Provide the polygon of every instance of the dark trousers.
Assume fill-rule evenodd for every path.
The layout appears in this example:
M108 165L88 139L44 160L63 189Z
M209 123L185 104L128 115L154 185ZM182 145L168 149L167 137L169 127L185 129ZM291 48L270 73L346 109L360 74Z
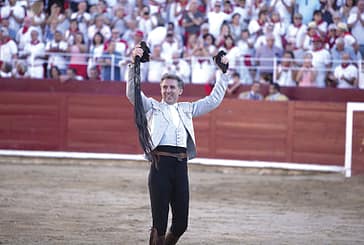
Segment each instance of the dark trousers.
M188 176L187 159L178 160L177 158L168 156L159 156L159 160L157 165L151 164L148 182L150 196L153 224L153 228L156 228L159 236L165 235L167 227L169 210L169 205L171 206L172 216L172 222L170 231L177 237L181 236L187 228L189 207L189 187ZM186 152L185 148L166 146L159 146L156 150L167 152L177 153Z

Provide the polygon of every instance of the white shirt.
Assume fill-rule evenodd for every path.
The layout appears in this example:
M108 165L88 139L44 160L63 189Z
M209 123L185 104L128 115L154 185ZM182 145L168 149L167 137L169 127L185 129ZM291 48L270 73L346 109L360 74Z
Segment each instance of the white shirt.
M334 73L335 78L339 79L338 80L338 84L337 87L340 88L357 88L347 82L343 79L340 78L342 77L346 77L344 78L349 79L358 78L358 71L357 67L351 64L350 65L345 68L344 68L340 65L335 68Z
M170 145L174 146L187 148L187 132L179 115L179 113L177 109L177 103L173 105L167 105L168 111L167 113L168 117L169 124L160 142L160 145Z
M16 43L12 40L10 40L4 44L0 45L0 60L11 63L13 62L13 58L12 57L18 53L18 49Z

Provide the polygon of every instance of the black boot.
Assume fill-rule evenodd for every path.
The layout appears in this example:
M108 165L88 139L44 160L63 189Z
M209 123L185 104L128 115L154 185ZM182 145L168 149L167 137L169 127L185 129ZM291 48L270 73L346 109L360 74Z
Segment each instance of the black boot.
M172 232L168 232L168 233L165 239L165 245L173 245L177 244L177 242L179 238L180 237L176 237Z
M163 236L158 236L158 233L156 228L152 228L150 234L150 236L149 245L165 245L165 238L164 234Z

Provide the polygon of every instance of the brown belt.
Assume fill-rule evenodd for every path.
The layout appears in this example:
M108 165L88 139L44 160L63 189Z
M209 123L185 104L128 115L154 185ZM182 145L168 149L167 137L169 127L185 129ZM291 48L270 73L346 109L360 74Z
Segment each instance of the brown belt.
M187 159L187 154L185 153L174 153L166 152L158 151L154 151L154 155L155 154L158 156L165 156L177 158L180 161L184 160L182 159Z

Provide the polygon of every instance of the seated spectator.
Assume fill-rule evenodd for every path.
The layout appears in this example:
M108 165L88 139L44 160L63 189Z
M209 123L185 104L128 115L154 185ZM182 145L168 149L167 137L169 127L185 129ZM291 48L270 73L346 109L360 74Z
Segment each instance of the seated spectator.
M240 51L238 47L235 44L235 42L232 36L231 35L227 35L224 40L222 48L219 50L224 50L226 53L227 58L228 56L229 62L229 70L233 71L237 71L239 62L240 55Z
M222 11L222 2L221 0L217 0L214 2L214 6L211 9L207 14L207 18L209 25L209 33L211 33L217 40L217 38L219 35L221 28L222 25L224 21L228 21L230 18L230 16Z
M232 37L233 35L234 40L238 40L240 38L242 30L241 25L241 15L238 13L234 13L231 18L230 26L231 32Z
M303 46L303 42L305 35L307 31L307 25L303 24L302 21L303 16L299 13L295 13L293 19L293 23L288 26L285 36L285 40L288 42L292 42L294 46L293 48L294 50L301 49Z
M254 40L255 41L259 36L264 35L264 29L268 22L267 10L263 10L260 10L258 15L258 19L256 19L252 18L250 22L249 21L248 29L251 36Z
M364 34L363 36L364 30L364 24L363 26L364 18L364 0L358 0L356 4L357 4L356 9L350 12L347 22L348 28L350 28L352 36L356 39L357 43L359 46L358 48L360 53L363 58L364 56Z
M242 83L240 79L240 74L238 72L234 72L231 76L232 78L230 83L226 91L228 95L232 95L236 93L241 85Z
M81 33L80 31L79 26L77 20L78 19L72 19L71 18L69 27L65 32L64 39L68 44L69 45L73 45L75 40L74 41L76 33L80 33L83 35L82 31ZM83 40L85 40L85 38L84 36ZM83 42L86 43L85 41Z
M0 78L8 78L12 77L12 71L13 67L11 63L9 62L0 62Z
M61 77L61 73L60 69L56 66L52 66L49 71L49 75L48 77L55 80L59 80Z
M287 101L288 99L288 97L280 92L280 85L277 83L273 83L269 85L269 93L265 98L265 100L270 101Z
M299 69L296 76L296 81L300 87L312 87L316 86L316 81L317 73L312 64L312 59L313 57L311 53L306 53L303 58L303 63L301 67Z
M9 27L9 18L7 18L1 19L0 17L0 26L7 29L9 33L9 37L13 40L16 40L16 35L18 30L14 30Z
M69 22L68 21L67 17L63 12L63 7L60 2L54 2L51 6L50 10L50 14L47 19L46 21L47 25L49 25L53 22L63 33L65 32Z
M213 35L209 33L208 33L203 36L203 40L202 41L204 46L208 52L210 56L211 57L217 54L217 49L215 45L215 39Z
M26 64L24 62L18 61L17 63L16 61L15 69L13 71L13 77L16 78L29 78L29 75Z
M194 84L213 84L215 80L215 68L211 60L208 52L201 42L196 42L192 51L191 62L191 82Z
M276 73L276 78L274 79L278 85L283 86L297 86L295 79L296 77L297 71L294 65L294 56L293 52L287 51L285 51L282 58L281 62L277 67Z
M356 47L357 43L356 39L349 31L347 24L343 23L339 23L337 26L337 30L336 32L338 39L339 37L343 38L346 47L352 47L353 49L353 51Z
M261 87L260 83L255 81L251 86L251 89L248 91L243 92L239 94L238 98L240 99L249 100L263 100L264 97L263 96L260 92L260 87Z
M88 70L88 75L87 80L97 80L97 81L101 80L99 69L95 66L91 67Z
M76 74L76 70L73 68L68 68L65 74L60 76L60 80L62 83L73 80L81 81L83 80L82 76L80 76Z
M341 65L336 67L334 71L334 78L337 84L337 88L358 88L358 69L350 60L350 56L348 53L344 53L343 55L342 53L342 58Z
M291 1L279 0L272 0L271 2L270 0L269 12L273 12L280 13L282 21L282 24L287 27L291 22L291 17L292 17L295 6L295 2Z
M184 41L185 44L187 40L189 35L194 34L198 36L200 31L200 28L202 24L204 19L204 15L198 10L199 2L198 0L191 0L193 1L189 1L188 10L184 13L183 18L182 25L184 28L184 35L186 39Z

